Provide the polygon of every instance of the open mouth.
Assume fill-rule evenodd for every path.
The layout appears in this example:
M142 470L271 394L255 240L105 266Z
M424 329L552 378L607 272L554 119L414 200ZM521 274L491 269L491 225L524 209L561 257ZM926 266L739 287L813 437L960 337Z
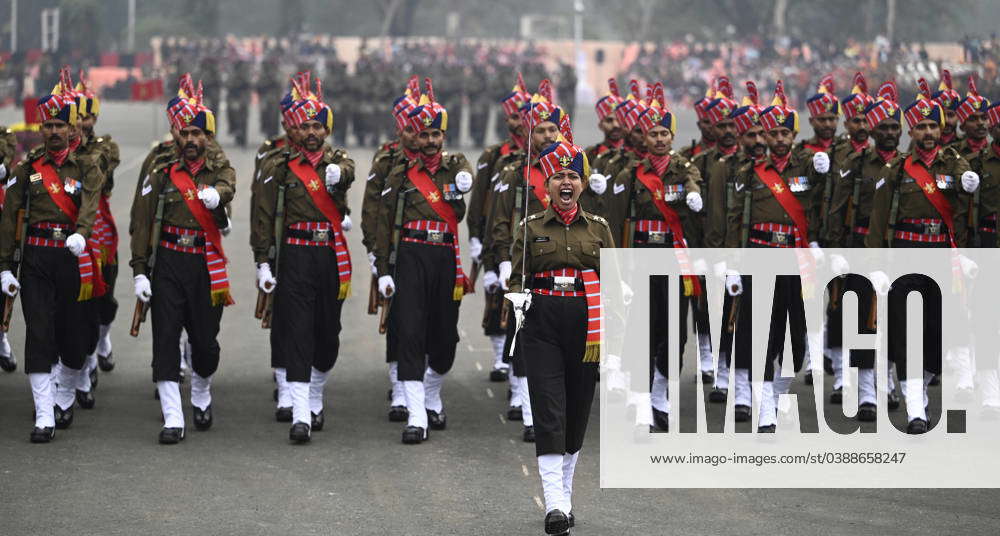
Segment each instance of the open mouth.
M559 190L559 197L561 201L566 202L571 201L573 196L573 189L568 187L564 187Z

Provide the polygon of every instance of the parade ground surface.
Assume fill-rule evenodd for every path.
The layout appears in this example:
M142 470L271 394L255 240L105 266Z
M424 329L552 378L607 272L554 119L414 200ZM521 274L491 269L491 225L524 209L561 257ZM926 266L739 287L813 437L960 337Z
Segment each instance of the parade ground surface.
M491 349L479 326L483 309L482 287L462 303L458 357L443 389L449 429L432 433L428 442L414 447L400 444L401 425L386 420L387 379L383 338L377 334L377 319L365 312L369 279L359 226L361 195L373 152L370 148L350 149L358 167L350 198L355 228L348 235L354 266L354 293L344 306L341 352L326 391L326 427L306 446L289 445L287 424L275 422L267 332L254 320L255 274L248 243L249 182L258 141L244 151L221 140L238 175L239 189L234 203L235 229L226 241L236 305L225 310L220 338L223 358L212 389L215 424L208 432L194 431L187 402L188 436L179 446L160 446L156 441L161 422L150 371L151 338L148 323L137 340L127 335L134 302L126 236L120 246L122 269L116 292L121 307L113 331L115 371L101 374L95 410L76 410L75 422L48 446L28 443L32 410L30 388L24 373L0 374L0 535L168 534L503 535L542 534L541 488L532 445L521 442L521 423L506 421L506 385L488 382ZM600 490L598 482L598 407L595 401L590 430L576 476L574 503L578 535L857 534L992 534L1000 524L1000 493L994 490L851 490L829 489L795 490ZM106 104L96 132L111 133L122 147L112 207L122 234L127 234L129 208L140 162L165 125L162 107ZM591 143L598 139L592 116L578 119L577 143ZM10 341L20 359L24 332L19 304ZM678 146L694 137L692 117L682 117ZM17 120L16 110L0 113L5 125ZM475 162L479 148L464 152ZM692 358L683 375L693 375ZM765 466L758 478L768 479Z

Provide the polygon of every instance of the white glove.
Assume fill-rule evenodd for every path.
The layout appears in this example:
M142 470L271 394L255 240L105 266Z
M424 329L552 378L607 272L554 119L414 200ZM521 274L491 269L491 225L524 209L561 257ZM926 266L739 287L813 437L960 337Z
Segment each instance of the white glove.
M347 232L351 230L353 226L352 221L348 215L344 215L341 223L342 231Z
M86 239L78 233L74 233L68 237L65 242L66 246L74 256L78 257L82 255L86 247Z
M198 193L198 197L209 210L213 210L218 207L220 201L220 197L217 191L214 187L208 187L201 189Z
M394 295L395 289L394 282L392 276L388 275L384 275L379 278L378 281L379 292L383 297L388 298Z
M960 255L960 264L963 272L965 276L971 279L975 279L978 276L979 268L977 263L964 255Z
M595 194L599 195L603 195L606 190L607 186L607 178L603 175L596 173L592 173L589 177L589 187Z
M372 274L377 276L378 274L376 266L376 258L373 252L368 252L368 260Z
M695 212L700 212L703 207L703 201L700 193L696 192L691 192L687 194L686 199L687 204L690 209Z
M962 187L966 192L971 193L975 191L978 187L980 182L980 178L978 174L973 171L967 171L962 174L961 179Z
M713 265L713 271L716 277L721 279L725 279L727 275L727 264L723 261L717 263Z
M6 178L7 174L7 169L4 164L0 163L0 180Z
M150 280L144 275L139 274L134 277L134 290L136 297L144 303L148 303L152 295Z
M883 296L887 295L891 287L891 283L886 273L882 271L874 271L869 276L875 290L878 294Z
M695 274L702 275L707 274L708 270L707 263L704 259L700 258L694 261L693 266L693 270Z
M850 272L849 264L845 257L836 253L831 256L831 269L836 275L841 276L845 275Z
M482 251L482 244L480 240L475 237L471 237L469 241L469 253L471 257L474 261L479 262Z
M503 290L509 290L509 280L511 276L512 272L512 265L510 261L504 261L499 264L499 277L501 286Z
M456 186L460 192L465 193L470 191L472 187L473 183L473 179L471 175L468 171L461 171L456 174L455 178L455 182Z
M726 288L729 295L734 297L742 294L743 289L741 276L734 271L731 270L726 273Z
M341 178L341 169L339 165L331 163L327 165L325 172L325 185L328 190L331 189L339 183Z
M20 284L10 270L6 270L0 273L0 286L2 286L2 292L8 296L15 297L20 289Z
M822 249L817 242L810 242L810 251L813 256L815 261L817 265L821 265L825 259L825 255Z
M819 173L827 173L830 169L830 160L829 155L825 152L820 151L813 155L813 163L815 171Z
M493 271L486 271L483 277L483 281L484 287L488 292L494 292L500 287L500 283L499 278L497 273Z
M257 280L259 289L268 294L274 290L276 285L276 280L272 274L268 263L261 263L257 265Z
M630 305L634 296L634 292L633 291L628 284L625 283L625 281L621 281L621 286L623 298L624 305Z

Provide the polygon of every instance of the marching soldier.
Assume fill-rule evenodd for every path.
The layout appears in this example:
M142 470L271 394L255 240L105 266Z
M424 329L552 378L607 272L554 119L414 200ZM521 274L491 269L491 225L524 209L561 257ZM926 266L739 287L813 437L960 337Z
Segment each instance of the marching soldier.
M595 107L598 118L598 127L605 138L600 142L586 149L589 162L595 162L598 156L612 150L619 150L623 147L625 140L625 133L614 112L616 106L622 102L617 82L613 77L608 80L609 93L598 100Z
M705 112L705 108L714 99L717 92L716 81L714 79L707 89L705 96L695 102L693 106L697 119L697 126L701 134L701 140L693 140L690 146L681 151L681 155L688 159L692 159L702 152L714 147L716 142L710 122Z
M736 193L729 214L729 230L726 236L727 247L769 247L802 248L800 254L804 263L814 263L822 259L823 253L818 244L821 196L824 174L829 171L829 156L824 152L818 152L809 157L807 152L793 151L794 139L798 131L798 112L787 106L782 83L778 81L773 104L760 112L760 119L770 153L768 157L741 170L734 185ZM780 382L773 382L774 371L783 361L785 323L791 313L790 329L794 371L801 370L807 349L805 317L800 297L803 287L801 276L778 276L775 298L777 325L771 325L766 354L766 363L758 432L774 432L777 420L776 404L779 395L788 391L792 378L780 378Z
M453 366L458 340L457 323L459 307L464 294L471 286L462 269L460 259L459 224L465 213L464 194L472 188L471 167L463 155L446 153L442 150L448 126L448 111L435 101L429 77L419 105L410 112L408 117L419 141L419 158L395 167L386 180L386 190L380 210L380 226L393 232L377 234L375 252L379 281L379 292L389 301L389 341L400 341L391 347L398 363L398 380L402 382L408 414L408 423L401 437L405 444L419 444L428 438L427 426L443 431L447 424L441 394L444 377Z
M153 338L152 374L160 400L164 425L159 435L161 444L175 444L185 438L185 423L179 388L181 329L185 330L192 346L191 359L192 374L191 399L195 428L207 431L213 424L211 382L219 364L220 348L217 338L224 306L232 304L220 229L228 223L225 208L235 194L235 172L226 161L207 159L206 150L215 133L215 115L203 105L200 91L191 96L182 88L169 107L169 114L181 148L179 158L160 165L149 176L133 201L134 232L131 243L135 293L139 301L151 307Z
M545 534L568 534L575 521L572 503L573 476L586 431L598 374L600 335L599 323L600 309L600 249L615 246L606 220L579 209L578 200L589 174L587 159L583 149L565 142L559 142L546 147L540 158L545 190L552 202L545 210L528 216L517 228L512 255L515 264L509 283L511 292L530 292L523 331L517 343L525 356L531 401L536 430L535 448L545 503Z
M489 216L493 210L496 190L501 174L508 166L523 159L527 141L520 111L521 106L528 103L531 97L527 91L520 73L514 88L500 101L508 131L508 140L487 148L479 158L466 221L470 236L469 241L470 255L474 262L485 268L484 285L486 294L483 326L485 334L490 340L494 358L493 366L489 376L491 382L511 381L512 400L519 387L519 381L509 375L510 365L503 360L507 329L501 327L501 316L504 302L500 288L496 262L488 258L493 247L491 233L492 220ZM514 420L521 420L520 405L518 411L510 410L507 415Z
M552 90L548 79L541 81L538 92L520 111L523 124L528 133L529 143L528 152L533 155L529 164L526 157L521 157L507 165L502 171L497 183L492 217L490 221L491 235L489 256L491 264L496 263L499 287L506 291L512 268L511 247L515 238L515 222L533 213L545 210L551 201L545 190L543 172L538 157L541 150L571 134L567 127L569 120L564 110L552 103ZM517 347L515 337L515 324L507 309L505 345L502 354L510 357L512 345L514 350L511 362L511 398L508 416L519 417L523 424L522 439L526 442L534 441L533 414L528 391L524 355Z
M983 151L989 144L988 132L989 128L986 110L990 104L989 100L979 95L974 78L971 74L968 79L968 94L959 101L955 111L962 131L966 135L963 140L954 145L959 154L968 159L974 155ZM974 234L974 227L969 231Z
M928 95L929 87L921 86L921 93L931 100L938 102L944 110L945 116L945 121L942 129L939 143L942 148L959 143L964 139L958 131L959 118L957 112L957 108L962 98L954 88L950 70L944 69L941 74L938 91Z
M837 124L840 113L840 103L834 92L834 84L832 75L827 74L821 80L816 93L807 99L806 103L810 113L809 123L814 132L814 137L802 141L797 145L796 150L807 150L813 153L824 152L835 161L842 144L847 141L836 136Z
M689 161L671 149L677 119L667 107L662 84L657 82L652 92L652 99L638 120L638 126L644 133L644 144L648 151L643 158L634 160L613 179L613 194L609 196L607 213L612 236L620 236L618 246L623 247L650 248L679 248L678 256L686 256L683 249L700 246L700 227L697 214L703 207L700 173ZM654 427L666 431L668 427L669 404L667 390L667 316L667 290L663 277L651 281L652 299L656 306L650 320L653 337L649 376L635 374L633 378L643 384L651 384L652 412L647 409L651 406L643 400L636 414L636 424L647 428ZM701 294L701 282L695 277L685 277L680 305L681 325L678 344L682 355L686 343L688 302ZM643 392L645 386L635 391Z
M234 63L233 68L226 81L226 93L228 124L228 130L233 135L235 143L241 147L246 147L249 116L249 105L252 89L251 73L249 63L241 60Z
M69 151L69 133L78 123L77 105L72 95L64 95L59 85L52 93L39 99L38 112L43 121L44 146L29 153L15 169L6 185L6 199L0 227L0 287L11 301L24 283L22 303L26 329L25 366L32 388L35 410L35 423L29 439L36 443L47 443L53 438L55 428L66 429L72 424L75 386L99 332L93 299L106 291L100 272L94 269L94 253L87 241L96 217L104 178L94 159ZM51 372L56 363L61 363L58 379Z
M918 94L917 99L903 111L913 144L913 152L902 161L900 173L887 176L885 184L876 189L870 220L869 233L865 240L867 247L884 247L956 248L966 241L968 200L963 192L975 192L979 185L979 177L953 147L941 147L940 140L945 121L945 110L939 102L928 99L924 94ZM941 331L929 330L924 333L923 380L901 380L909 422L907 432L913 434L925 433L930 427L925 407L927 403L926 387L941 370ZM888 355L903 378L907 375L907 351L904 344L889 338ZM908 291L921 290L921 282L893 285L889 298L890 307L904 306ZM889 333L905 333L905 315L894 315L889 318ZM924 321L926 325L941 324L940 308L931 306ZM889 287L884 273L879 278L873 275L876 286Z
M297 443L309 442L312 431L321 431L324 425L323 393L330 371L338 358L342 306L350 290L351 264L345 233L351 227L345 195L354 178L354 164L345 151L324 146L324 140L332 134L333 112L323 101L320 89L314 93L298 79L294 93L297 101L293 108L292 122L299 131L300 143L296 151L286 155L284 163L274 169L274 179L261 185L255 203L252 239L259 288L267 293L275 292L271 339L272 353L282 354L277 361L284 364L292 406L291 440ZM284 221L275 221L279 213L284 213Z
M419 146L416 134L408 119L409 112L416 107L420 97L419 78L414 74L409 79L405 93L394 101L392 114L396 127L398 139L384 144L374 156L370 172L366 182L362 208L362 241L366 249L369 266L376 291L378 275L375 259L375 250L378 234L383 233L391 233L391 229L380 227L379 214L387 178L392 170L398 165L405 164L419 157ZM392 422L405 422L409 419L402 385L398 379L398 363L395 358L391 336L386 337L386 358L389 368L389 378L390 382L388 419Z
M638 82L634 79L629 82L629 93L614 109L615 117L625 133L624 141L620 149L610 149L598 155L593 164L592 175L588 179L588 190L599 196L603 196L606 188L608 178L612 179L632 161L643 156L646 151L644 144L644 135L638 125L638 118L646 111L647 105L642 99ZM585 191L584 198L589 195Z
M8 173L14 168L14 160L16 156L16 152L17 140L12 130L6 127L0 126L0 180L6 181ZM10 373L16 370L17 364L16 357L11 349L8 337L6 332L0 332L0 370ZM2 210L5 189L0 188L0 210Z

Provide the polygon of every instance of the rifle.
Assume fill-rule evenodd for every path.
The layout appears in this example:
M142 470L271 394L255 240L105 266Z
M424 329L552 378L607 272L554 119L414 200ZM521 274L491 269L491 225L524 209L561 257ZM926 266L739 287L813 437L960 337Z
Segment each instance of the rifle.
M165 194L162 189L158 195L153 227L150 238L150 252L149 259L147 263L147 272L151 277L155 264L157 249L159 245L165 201ZM141 324L145 322L148 311L150 307L150 303L137 298L130 329L130 335L137 338Z
M276 205L274 225L274 234L275 240L272 246L271 257L275 275L278 273L281 243L283 238L284 226L285 200L285 183L278 186L278 193ZM264 294L264 306L262 314L261 323L262 329L269 329L271 325L273 306L273 301L274 291L266 293L259 289L258 300L260 302L260 294Z
M390 271L395 282L397 262L399 244L401 237L403 224L403 220L406 204L406 197L417 188L413 187L401 191L397 197L395 207L394 221L388 262ZM380 314L378 330L380 334L385 334L387 330L387 325L392 301L391 297L384 297L380 299L382 309Z
M15 277L19 277L19 272L20 264L23 258L30 212L30 202L29 187L26 185L24 189L24 207L18 211L16 221L15 239L18 245L14 253L12 271ZM16 299L16 293L15 296L6 296L2 316L0 320L0 332L6 333L9 329L12 316L14 303Z
M367 315L374 315L378 314L379 305L380 305L378 289L377 276L372 274L369 292L367 311Z

